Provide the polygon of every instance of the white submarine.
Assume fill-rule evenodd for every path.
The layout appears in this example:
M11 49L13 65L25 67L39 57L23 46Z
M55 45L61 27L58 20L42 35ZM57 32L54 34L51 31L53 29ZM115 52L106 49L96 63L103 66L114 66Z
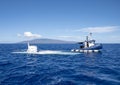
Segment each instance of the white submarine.
M27 52L30 53L36 53L38 51L37 46L33 45L30 45L28 41L28 47Z

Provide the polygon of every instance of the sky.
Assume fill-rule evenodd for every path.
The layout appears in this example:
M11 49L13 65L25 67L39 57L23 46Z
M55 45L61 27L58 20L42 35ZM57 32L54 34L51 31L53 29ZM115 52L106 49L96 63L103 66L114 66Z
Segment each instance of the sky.
M71 41L83 41L87 35L92 31L93 37L97 42L104 43L120 43L120 0L0 0L0 43L7 43L23 41L25 40L37 38L44 38L57 39Z

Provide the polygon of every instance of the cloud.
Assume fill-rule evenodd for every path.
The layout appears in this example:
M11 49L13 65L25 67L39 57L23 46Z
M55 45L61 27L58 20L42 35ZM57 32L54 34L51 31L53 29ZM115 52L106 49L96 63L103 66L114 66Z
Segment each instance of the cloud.
M73 38L73 36L59 36L57 37L64 38Z
M24 32L23 34L19 34L18 32L17 36L20 37L33 38L40 38L42 36L38 34L34 34L31 32Z
M36 34L34 34L30 32L24 32L24 36L30 38L40 38L41 36L42 35Z
M69 36L63 35L65 36L58 36L58 38L62 39L75 40L81 39L81 37L79 36Z
M22 35L18 33L17 35L18 37L22 37Z
M116 31L119 26L107 26L103 27L91 27L83 28L75 31L87 32L98 33L103 33Z

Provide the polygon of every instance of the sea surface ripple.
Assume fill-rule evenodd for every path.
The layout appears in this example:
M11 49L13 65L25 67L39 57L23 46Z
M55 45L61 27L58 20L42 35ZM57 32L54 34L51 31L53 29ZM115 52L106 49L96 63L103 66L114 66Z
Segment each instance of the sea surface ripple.
M45 55L27 54L14 54L10 52L17 51L25 51L27 47L27 45L25 44L0 44L0 85L120 85L120 44L103 44L103 48L102 52L98 53L81 53L74 55L70 55L52 54ZM39 50L54 50L65 51L69 52L71 49L80 47L76 44L37 44Z

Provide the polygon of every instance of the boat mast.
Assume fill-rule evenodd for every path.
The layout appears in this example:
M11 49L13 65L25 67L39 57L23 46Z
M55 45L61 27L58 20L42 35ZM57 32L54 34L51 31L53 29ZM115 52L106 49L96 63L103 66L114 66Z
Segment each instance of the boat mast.
M28 49L30 45L28 41L27 45L28 43Z
M89 39L87 35L86 38L86 46L84 47L89 47L88 40Z
M86 41L88 42L88 38L89 39L87 35L86 37Z

